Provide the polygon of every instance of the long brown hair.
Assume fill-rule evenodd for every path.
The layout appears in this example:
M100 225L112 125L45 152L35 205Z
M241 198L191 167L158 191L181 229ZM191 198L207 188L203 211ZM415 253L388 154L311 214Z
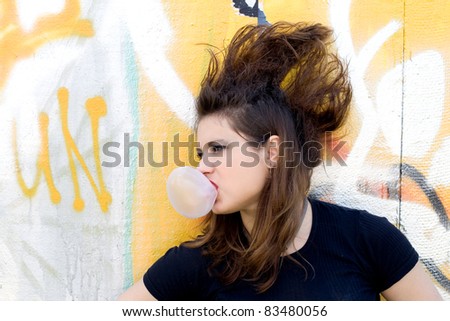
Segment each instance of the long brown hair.
M253 281L259 292L264 292L274 284L280 267L282 256L300 228L301 207L309 190L312 171L320 162L320 149L302 149L308 142L323 143L325 133L340 128L346 117L352 94L346 66L331 50L333 41L331 29L319 24L314 24L278 22L272 25L244 26L235 35L228 46L218 54L211 51L211 60L196 101L197 123L204 117L212 114L224 117L234 129L249 141L265 143L269 135L278 135L282 142L290 142L289 148L285 148L262 191L252 232L245 231L239 213L220 215L209 213L204 222L203 234L187 245L203 248L205 254L212 258L210 272L218 275L225 284L230 284L239 279ZM285 161L294 159L294 163Z

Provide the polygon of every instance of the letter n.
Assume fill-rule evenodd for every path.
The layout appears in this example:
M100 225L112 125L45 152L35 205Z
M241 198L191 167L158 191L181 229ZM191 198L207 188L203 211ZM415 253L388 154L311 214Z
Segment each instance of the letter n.
M86 107L91 123L93 143L93 151L95 164L98 180L98 187L96 184L69 130L68 123L68 102L69 94L67 89L63 87L58 90L58 99L60 107L62 129L69 161L70 169L74 186L75 197L73 205L76 211L82 211L84 208L84 202L81 196L74 156L85 173L94 191L101 208L105 213L112 201L111 195L107 190L105 185L100 161L99 142L98 132L99 124L99 118L105 116L107 111L107 105L101 97L95 97L91 98L86 101Z

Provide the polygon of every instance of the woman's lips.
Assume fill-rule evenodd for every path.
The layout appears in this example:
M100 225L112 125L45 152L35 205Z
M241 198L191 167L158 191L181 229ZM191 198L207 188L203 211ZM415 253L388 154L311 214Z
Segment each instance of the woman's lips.
M218 186L212 181L210 179L211 184L217 189L215 190L218 190Z

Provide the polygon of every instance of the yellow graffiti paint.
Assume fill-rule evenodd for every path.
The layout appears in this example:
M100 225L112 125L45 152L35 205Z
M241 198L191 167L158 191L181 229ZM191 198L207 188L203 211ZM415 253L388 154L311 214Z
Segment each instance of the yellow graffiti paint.
M61 196L55 185L50 165L48 133L49 118L46 113L41 113L39 116L39 124L41 144L40 150L36 166L37 169L33 185L29 188L27 186L23 177L19 162L16 133L16 124L13 122L13 148L15 160L16 174L19 185L23 192L27 197L32 198L36 193L43 173L46 180L51 201L55 204L59 203L61 199Z
M206 70L209 59L209 55L206 51L207 48L212 49L209 45L222 48L225 43L229 42L238 28L244 25L257 22L256 18L249 17L238 14L238 10L232 7L232 1L194 1L172 0L163 2L169 20L175 22L170 24L174 35L169 48L168 47L167 55L177 72L179 76L193 93L197 93L199 84Z
M31 32L26 32L21 28L16 6L15 1L11 0L0 0L0 89L4 85L10 72L14 65L19 60L31 56L37 48L51 41L71 36L92 37L94 32L91 22L84 19L80 19L80 5L78 0L67 0L64 9L60 14L46 16L38 20L34 28Z
M68 105L69 93L67 89L63 87L58 90L58 98L60 109L62 131L69 160L69 164L74 187L75 197L73 206L76 211L82 211L84 208L84 202L81 196L77 173L75 163L74 154L80 165L87 177L94 191L101 208L105 213L113 200L105 185L101 168L99 150L99 139L98 134L99 122L99 118L106 115L107 109L106 104L101 97L95 97L87 100L86 105L86 109L90 119L92 130L94 157L98 179L98 188L82 156L81 155L69 130L68 119Z
M134 191L132 228L132 250L133 276L135 280L139 279L149 266L159 258L169 247L177 245L181 242L196 236L198 220L189 220L176 213L171 206L166 194L165 183L170 172L176 167L173 161L174 154L170 147L168 154L168 166L155 168L146 163L144 167L138 167L137 176ZM140 124L141 122L139 142L154 142L153 159L159 161L163 159L162 142L172 142L175 135L180 134L180 141L186 141L190 131L177 117L170 112L164 102L159 98L150 82L144 76L140 81L139 86L147 89L142 91L139 97L140 111ZM187 151L181 150L179 156L180 160L188 161Z
M330 24L327 22L328 16L328 5L327 1L309 0L296 1L288 0L265 0L263 3L263 10L269 23L273 23L278 21L301 22L301 21L308 22L320 22L324 24Z
M73 208L77 211L82 211L84 208L84 201L81 194L75 162L76 159L87 177L96 197L102 211L106 213L112 201L112 197L108 191L103 178L103 174L100 161L99 144L99 119L107 114L107 107L105 101L100 97L95 97L91 98L86 101L86 109L90 120L92 131L93 152L98 181L98 187L69 130L68 113L68 107L69 93L67 89L63 87L58 90L58 98L60 109L60 117L63 136L69 161L69 166L74 187L75 198L73 204ZM48 187L51 201L55 204L59 203L61 199L61 194L56 188L51 170L48 133L49 117L46 113L42 112L39 117L39 122L41 146L36 166L37 170L32 187L28 187L25 182L20 166L17 144L16 127L15 122L13 125L13 145L15 161L17 180L20 187L23 192L27 197L32 198L36 193L43 173Z

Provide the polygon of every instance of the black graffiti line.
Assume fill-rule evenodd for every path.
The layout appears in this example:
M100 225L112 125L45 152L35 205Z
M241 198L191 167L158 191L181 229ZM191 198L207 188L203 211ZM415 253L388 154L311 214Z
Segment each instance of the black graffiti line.
M253 7L250 7L245 0L233 0L233 6L238 9L239 9L239 12L244 15L250 17L258 17L258 10L259 12L258 5L258 1L255 1L255 3Z
M402 173L407 177L413 180L421 189L424 193L428 199L434 210L437 214L440 222L445 228L448 232L449 228L449 221L446 210L443 204L434 188L429 184L426 178L418 169L411 165L407 164L402 164ZM441 285L446 291L450 292L450 281L434 262L432 258L423 258L422 261L427 269L433 276L440 286Z
M450 292L450 281L434 262L432 259L428 258L423 258L422 261L427 269L433 276L438 283L448 292Z
M239 13L249 17L257 17L258 19L258 24L261 25L266 25L270 24L267 21L265 13L263 11L259 9L259 1L257 0L253 6L251 8L245 0L233 0L233 6L237 9L239 9Z
M445 208L439 198L435 190L428 183L424 175L419 172L413 165L403 164L404 173L409 177L420 187L431 203L435 212L438 213L440 221L446 228L448 231L448 219ZM424 264L427 270L431 273L438 284L448 292L450 292L450 281L434 262L432 258L421 258L421 260ZM332 184L327 185L323 184L322 185L313 187L310 192L309 196L315 199L319 199L326 198L327 195L330 195L333 188Z
M450 222L445 208L437 193L433 187L429 184L425 176L417 169L413 166L408 164L401 164L402 173L407 177L413 180L420 188L422 190L432 206L434 210L437 214L440 222L448 232L450 228Z

